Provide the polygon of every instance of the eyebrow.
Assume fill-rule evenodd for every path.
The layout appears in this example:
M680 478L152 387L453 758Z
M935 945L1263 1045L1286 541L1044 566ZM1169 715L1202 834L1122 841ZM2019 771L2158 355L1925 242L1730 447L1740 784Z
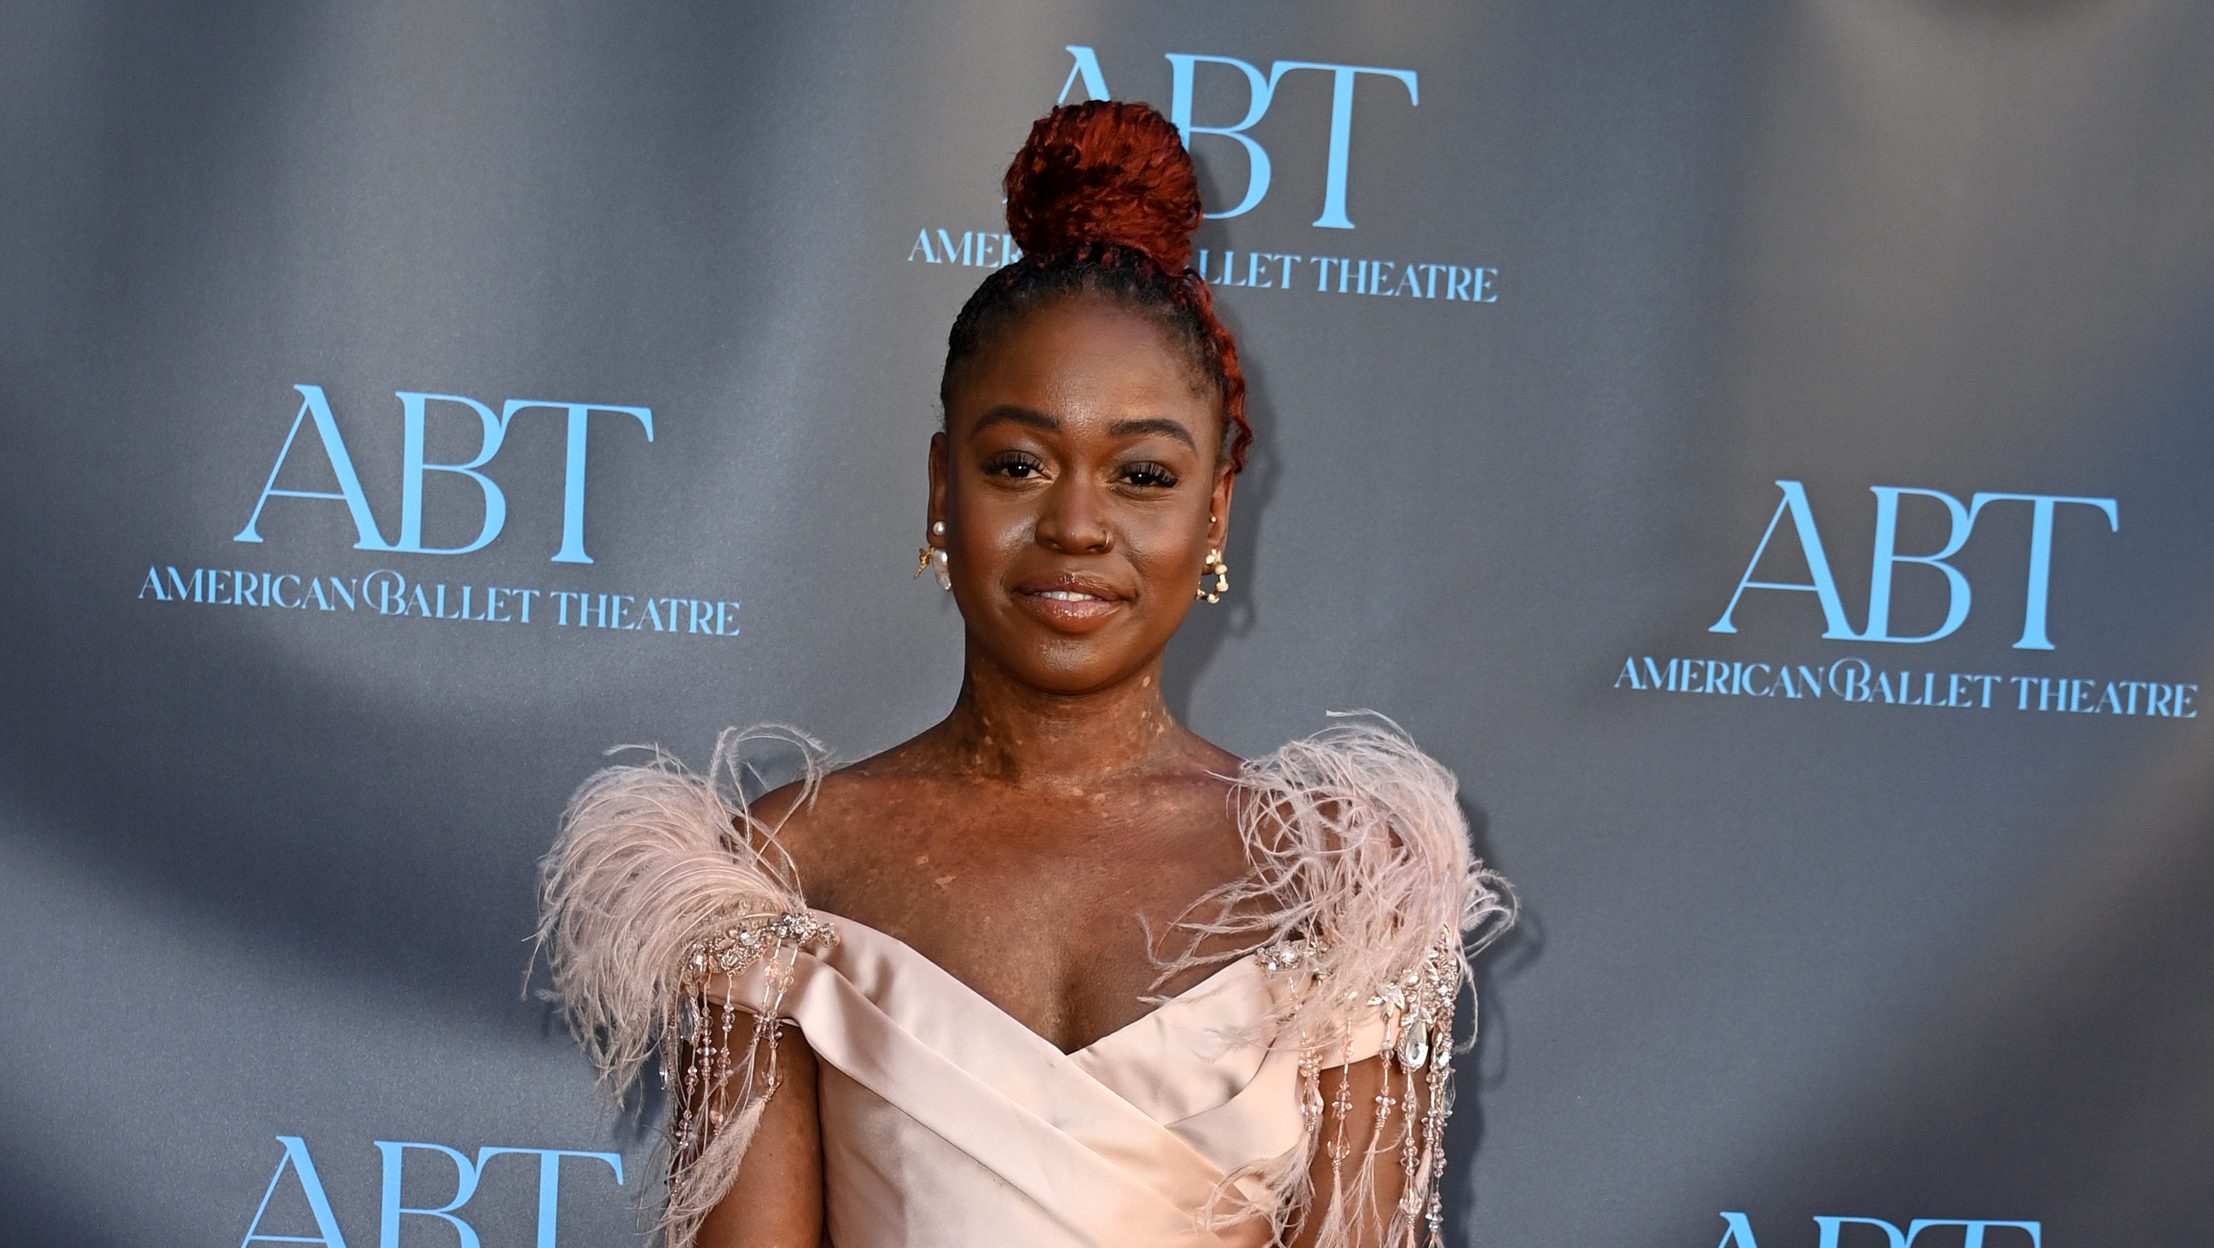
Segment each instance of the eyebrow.
M1175 438L1194 450L1198 449L1192 436L1183 423L1166 418L1154 417L1117 420L1109 425L1110 436L1123 437L1149 433L1155 433Z
M970 436L974 436L992 425L1004 422L1016 423L1051 432L1061 430L1061 421L1047 413L1013 404L999 404L985 411L971 427ZM1109 425L1107 431L1113 437L1127 437L1150 433L1171 437L1182 442L1196 451L1196 442L1187 428L1180 422L1163 417L1117 419Z

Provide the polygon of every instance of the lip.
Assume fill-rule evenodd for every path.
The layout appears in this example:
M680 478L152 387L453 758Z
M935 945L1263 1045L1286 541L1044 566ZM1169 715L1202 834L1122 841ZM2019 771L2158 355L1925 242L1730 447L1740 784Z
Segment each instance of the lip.
M1071 574L1030 580L1014 586L1013 593L1016 603L1026 612L1059 631L1082 632L1098 627L1126 607L1128 599L1112 587L1095 579Z

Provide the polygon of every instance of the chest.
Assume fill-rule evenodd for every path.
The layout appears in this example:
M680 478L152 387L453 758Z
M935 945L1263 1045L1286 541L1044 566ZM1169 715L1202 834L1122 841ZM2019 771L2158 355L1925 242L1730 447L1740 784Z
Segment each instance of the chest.
M1027 1028L1070 1052L1146 1014L1148 994L1175 993L1207 972L1194 969L1162 982L1157 958L1183 954L1191 941L1175 926L1208 891L1244 873L1247 865L1234 824L1221 809L1149 802L1143 817L1093 805L996 810L976 804L957 814L911 810L878 820L866 838L849 839L815 904L897 938Z

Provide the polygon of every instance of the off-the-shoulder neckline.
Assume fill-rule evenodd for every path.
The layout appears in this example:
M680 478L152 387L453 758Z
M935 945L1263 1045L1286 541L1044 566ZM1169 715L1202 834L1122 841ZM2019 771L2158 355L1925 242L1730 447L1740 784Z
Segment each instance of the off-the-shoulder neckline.
M1065 1049L1018 1018L969 983L897 935L843 914L808 906L807 913L838 931L842 939L850 932L861 932L867 940L891 951L901 960L923 969L925 973L943 982L953 991L1037 1044L1066 1059L1079 1060L1111 1047L1120 1038L1161 1020L1167 1013L1216 994L1236 974L1266 974L1250 953L1234 954L1223 965L1177 993L1140 997L1152 1005L1126 1022L1071 1049Z

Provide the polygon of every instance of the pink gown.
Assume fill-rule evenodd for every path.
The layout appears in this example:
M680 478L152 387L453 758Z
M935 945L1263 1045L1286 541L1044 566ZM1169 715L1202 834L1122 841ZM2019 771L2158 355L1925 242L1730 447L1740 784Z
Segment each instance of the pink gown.
M542 942L573 1025L612 1092L623 1093L655 1057L672 1092L667 1240L681 1248L728 1189L775 1077L775 1044L784 1027L798 1027L818 1058L827 1242L838 1248L908 1248L1005 1244L1041 1248L1246 1248L1270 1243L1290 1218L1320 1219L1324 1248L1357 1242L1356 1224L1373 1220L1390 1245L1435 1244L1454 1003L1470 953L1513 921L1512 890L1471 857L1451 775L1390 728L1353 719L1241 767L1243 826L1252 872L1217 895L1258 916L1215 929L1250 950L1120 1029L1067 1055L896 937L809 906L773 835L736 800L740 750L766 736L799 743L809 787L821 777L821 749L788 729L726 733L707 776L691 774L667 758L601 772L580 788L544 869ZM1384 1054L1389 1106L1360 1140L1334 1126L1345 1105L1334 1068ZM1356 1199L1382 1164L1406 1176L1404 1199L1380 1210ZM730 1114L711 1120L685 1109L713 1087ZM1316 1150L1336 1157L1337 1182L1309 1183Z

